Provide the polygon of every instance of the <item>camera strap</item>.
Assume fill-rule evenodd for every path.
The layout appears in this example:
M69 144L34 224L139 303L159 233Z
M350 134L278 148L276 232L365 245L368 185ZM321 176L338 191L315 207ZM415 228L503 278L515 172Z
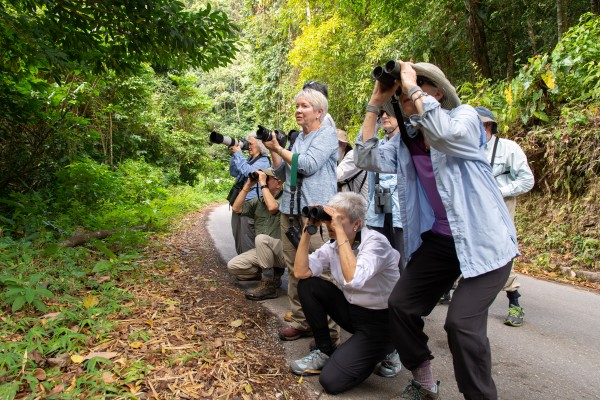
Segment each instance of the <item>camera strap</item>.
M290 187L290 226L293 226L294 208L295 199L297 198L298 205L298 209L300 209L300 203L299 199L300 195L301 183L297 193L297 180L298 158L298 153L293 153L292 158L291 168Z
M404 121L404 117L398 102L397 96L393 95L391 99L391 103L393 107L396 118L398 122L398 126L400 130L401 138L407 147L409 146L410 138L408 135Z

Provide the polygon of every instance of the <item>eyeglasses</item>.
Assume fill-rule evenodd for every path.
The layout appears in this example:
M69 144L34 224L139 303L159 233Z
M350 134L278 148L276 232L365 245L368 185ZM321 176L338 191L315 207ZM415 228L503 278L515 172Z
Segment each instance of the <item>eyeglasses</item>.
M417 76L416 84L421 87L426 83L431 85L437 88L437 84L428 78L423 76Z

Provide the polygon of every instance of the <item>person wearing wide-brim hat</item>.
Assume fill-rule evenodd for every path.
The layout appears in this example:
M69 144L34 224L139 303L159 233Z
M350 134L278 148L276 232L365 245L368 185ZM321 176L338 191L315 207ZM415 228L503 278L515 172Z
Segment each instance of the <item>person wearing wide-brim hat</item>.
M497 399L497 391L491 375L491 352L487 334L487 311L509 275L513 258L519 255L514 225L495 182L482 147L486 140L485 132L476 111L471 106L462 105L454 87L438 67L428 63L411 63L400 61L400 77L391 88L377 81L369 102L359 138L355 144L355 160L358 167L376 172L397 173L398 192L405 244L407 266L389 298L390 322L394 343L403 365L412 372L413 377L400 398L439 399L439 383L434 380L431 367L432 354L428 346L422 317L430 313L442 295L462 273L462 277L449 304L445 325L458 388L466 399ZM399 106L403 115L397 115L400 122L407 116L406 132L396 135L382 145L374 134L380 108L388 108L393 95L400 87Z

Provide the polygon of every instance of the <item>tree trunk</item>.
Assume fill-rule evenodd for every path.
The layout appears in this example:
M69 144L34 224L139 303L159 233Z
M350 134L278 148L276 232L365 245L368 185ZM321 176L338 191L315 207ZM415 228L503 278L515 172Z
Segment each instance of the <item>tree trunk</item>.
M567 0L556 0L557 14L558 41L568 29L567 8Z
M468 31L474 55L475 61L484 77L488 78L492 78L492 74L487 47L487 41L484 28L483 23L478 15L479 7L479 0L467 0L465 3L468 13Z
M538 51L536 42L535 31L534 22L532 18L528 17L527 19L528 33L531 49L531 53L535 55Z
M591 7L591 12L595 14L600 14L600 1L596 0L591 0L590 3Z

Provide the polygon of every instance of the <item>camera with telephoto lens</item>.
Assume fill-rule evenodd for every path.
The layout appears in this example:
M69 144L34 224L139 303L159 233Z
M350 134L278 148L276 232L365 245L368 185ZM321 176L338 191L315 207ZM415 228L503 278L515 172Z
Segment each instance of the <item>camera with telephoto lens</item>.
M291 224L287 231L285 232L286 236L295 249L297 249L299 245L301 237L301 234L298 228L292 224Z
M394 60L390 60L383 66L377 66L373 69L372 76L374 79L378 81L385 86L389 88L393 87L396 80L400 80L400 64ZM401 92L401 88L397 89ZM399 94L397 90L396 94Z
M256 132L256 138L264 142L266 141L270 141L274 135L281 148L285 148L288 139L287 136L284 132L277 130L272 131L258 124L258 129Z
M374 208L375 214L392 214L392 194L389 188L381 188L379 184L375 184L374 201Z
M237 139L222 135L214 131L212 131L209 138L210 142L218 144L223 144L229 147L239 146L243 150L247 151L249 148L248 142L242 139Z

